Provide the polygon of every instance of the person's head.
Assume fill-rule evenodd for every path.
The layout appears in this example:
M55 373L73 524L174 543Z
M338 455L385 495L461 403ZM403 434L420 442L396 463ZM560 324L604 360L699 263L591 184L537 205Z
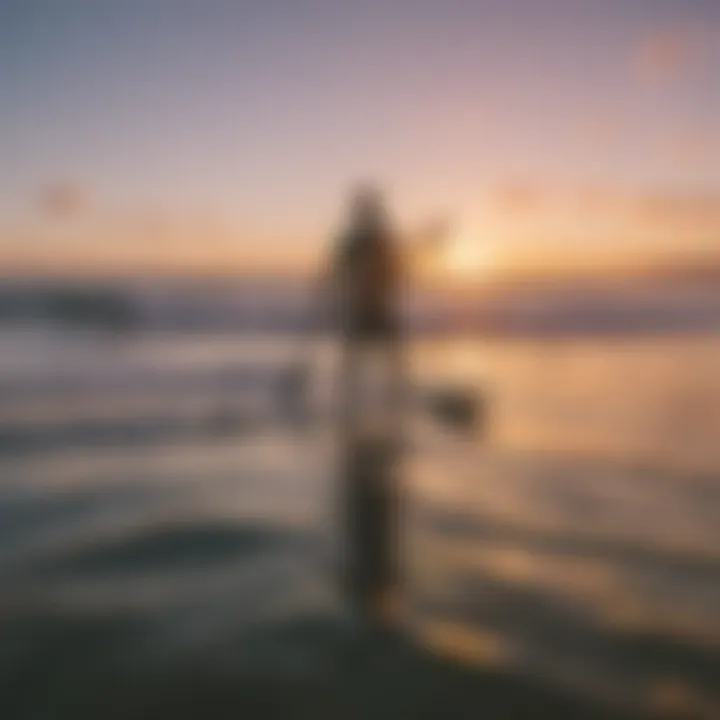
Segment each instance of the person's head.
M350 203L350 224L356 228L372 228L385 225L386 219L384 205L380 191L375 187L369 184L363 184L356 187L353 192Z

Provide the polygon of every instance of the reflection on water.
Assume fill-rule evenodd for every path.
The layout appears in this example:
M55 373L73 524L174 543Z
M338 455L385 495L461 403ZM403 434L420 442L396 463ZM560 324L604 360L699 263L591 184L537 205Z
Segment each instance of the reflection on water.
M218 667L220 675L328 673L323 654L345 621L332 585L337 542L330 406L332 353L328 347L301 348L289 341L177 336L120 337L4 331L0 339L0 585L0 671L15 689L7 695L18 717L55 717L31 691L41 676L50 684L48 699L91 692L83 678L149 677L176 687L186 676L199 694L228 692L227 687L205 686L200 668ZM522 673L603 707L663 709L709 717L718 704L717 669L720 665L720 445L719 339L707 337L679 340L528 343L429 343L413 351L413 375L421 385L451 380L474 385L490 400L489 427L478 437L456 434L419 411L413 417L411 451L405 465L407 512L404 524L408 563L408 622L412 637L474 666ZM311 431L300 435L284 421L273 393L275 372L299 356L315 358ZM461 694L471 680L405 659L390 659L397 694L420 697L418 677L438 678ZM485 701L509 702L498 679L482 686ZM339 687L353 676L357 693L376 668L343 674ZM218 426L218 408L236 421Z
M496 444L513 449L582 454L663 468L667 467L711 473L720 469L720 447L716 441L720 427L720 376L716 370L720 351L720 336L685 336L673 338L555 340L550 342L460 343L431 347L421 357L420 366L449 375L459 373L485 385L495 401L493 439Z

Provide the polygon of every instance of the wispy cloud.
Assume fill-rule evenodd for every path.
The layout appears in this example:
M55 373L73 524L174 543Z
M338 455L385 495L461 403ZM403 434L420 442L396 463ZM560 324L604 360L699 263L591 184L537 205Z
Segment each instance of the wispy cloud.
M601 149L605 149L611 146L621 139L624 131L623 124L619 117L607 112L600 112L581 119L579 129L582 140L596 150Z
M720 159L720 133L714 128L685 128L677 131L668 139L667 150L671 160L683 168L697 169L707 167L716 167Z
M79 185L66 181L47 184L41 188L38 194L38 202L41 212L50 218L63 219L74 219L85 214L90 206L88 191Z
M664 82L672 80L688 72L705 57L712 45L714 30L697 24L688 24L652 30L639 40L633 51L633 63L635 72L642 79L655 82Z
M553 242L552 237L601 240L612 243L651 244L662 241L676 246L679 251L694 245L713 247L720 252L720 193L642 191L610 185L558 185L538 183L534 185L501 185L491 190L488 206L493 218L504 227L518 227L526 241L543 240Z
M491 202L493 209L501 213L520 215L533 214L546 208L550 200L549 193L549 188L537 183L521 181L512 181L497 185L491 192Z

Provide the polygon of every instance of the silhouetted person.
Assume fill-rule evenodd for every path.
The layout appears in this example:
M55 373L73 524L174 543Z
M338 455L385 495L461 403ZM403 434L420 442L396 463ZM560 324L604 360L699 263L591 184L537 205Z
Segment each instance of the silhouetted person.
M397 596L398 578L397 526L398 520L396 469L400 444L403 389L401 310L401 269L393 234L379 195L373 189L363 188L352 199L348 224L335 249L331 265L330 282L335 327L341 342L341 399L340 448L346 534L345 583L349 598L367 620L384 624ZM374 382L377 395L371 401L368 396Z

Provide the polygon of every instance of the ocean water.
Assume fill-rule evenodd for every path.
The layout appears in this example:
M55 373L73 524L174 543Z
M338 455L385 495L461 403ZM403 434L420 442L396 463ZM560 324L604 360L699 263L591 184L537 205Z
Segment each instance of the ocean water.
M342 623L343 605L335 589L335 570L342 529L338 524L333 439L333 346L283 337L17 329L0 330L0 687L15 717L60 717L59 706L126 674L141 678L169 666L213 667L226 676L322 672L322 623ZM445 340L420 342L410 348L410 371L417 390L451 383L476 392L487 410L483 426L468 434L445 426L418 401L412 406L409 447L401 464L407 635L439 657L491 672L517 674L606 707L690 717L717 717L720 657L720 339L715 335L538 341ZM306 423L293 422L276 394L279 372L300 359L311 368L310 412ZM281 630L306 624L316 622L308 636Z

